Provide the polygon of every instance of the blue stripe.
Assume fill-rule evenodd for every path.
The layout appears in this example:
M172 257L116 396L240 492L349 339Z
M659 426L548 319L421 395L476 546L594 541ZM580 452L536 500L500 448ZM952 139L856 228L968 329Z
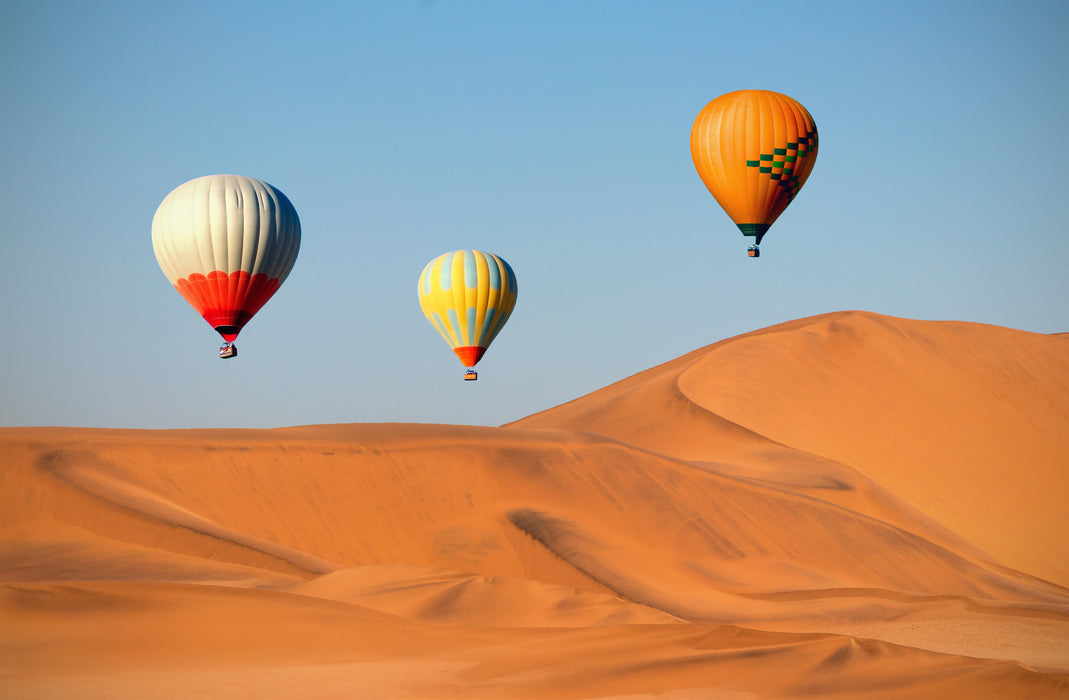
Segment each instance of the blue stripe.
M438 312L432 312L432 324L441 332L445 332L445 328L442 320Z
M475 259L474 251L463 251L465 258L464 264L465 276L465 283L467 288L475 290L478 286L478 270Z
M503 259L502 262L506 270L508 278L508 286L507 293L510 295L516 295L517 285L515 274L511 267Z
M423 282L422 289L422 294L425 296L429 295L431 290L431 279L433 268L433 263L425 269L422 281Z
M468 345L476 345L475 339L476 307L469 307L467 310Z
M457 339L460 340L460 323L459 325L457 314L455 309L449 308L447 313L453 332Z
M504 314L498 315L498 317L496 322L491 330L490 334L486 341L488 343L492 341L502 329L508 318L508 316Z
M488 339L495 315L495 309L490 307L487 311L483 326L479 334L476 344L484 346L488 345L487 339Z
M487 256L489 267L489 278L490 288L496 290L500 288L501 282L501 275L498 260L491 256Z

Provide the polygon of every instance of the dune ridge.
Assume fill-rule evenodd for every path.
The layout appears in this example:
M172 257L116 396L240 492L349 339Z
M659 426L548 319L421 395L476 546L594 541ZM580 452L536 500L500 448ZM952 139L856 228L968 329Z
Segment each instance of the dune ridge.
M959 322L920 322L861 312L839 312L785 323L710 345L572 401L499 428L406 424L317 425L268 430L107 430L68 428L0 428L0 690L4 697L60 696L75 687L83 697L257 697L331 697L359 691L369 697L593 698L598 697L1061 697L1069 690L1069 338Z

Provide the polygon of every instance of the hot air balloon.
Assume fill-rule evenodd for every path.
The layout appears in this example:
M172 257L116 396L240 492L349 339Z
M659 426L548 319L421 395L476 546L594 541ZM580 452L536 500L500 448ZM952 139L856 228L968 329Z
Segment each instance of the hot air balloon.
M745 236L756 237L755 244L749 247L749 257L760 257L758 245L767 231L798 193L814 167L818 148L818 134L814 120L803 106L788 96L765 90L742 90L722 95L707 104L696 117L691 134L691 154L698 173L710 192Z
M423 313L449 345L466 368L465 381L478 379L474 368L507 321L515 305L517 297L517 281L513 271L506 261L496 255L476 250L459 250L440 255L426 265L420 277L418 290L419 302Z
M274 294L291 271L299 252L301 233L299 218L292 204L280 190L262 181L238 175L212 175L198 178L182 184L167 195L157 209L152 224L152 242L157 261L169 281L187 301L224 339L219 357L234 357L237 351L233 342L246 324Z

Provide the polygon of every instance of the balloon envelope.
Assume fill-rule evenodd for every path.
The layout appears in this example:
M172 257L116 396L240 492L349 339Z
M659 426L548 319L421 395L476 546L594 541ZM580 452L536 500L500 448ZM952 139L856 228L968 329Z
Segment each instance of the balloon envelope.
M765 90L742 90L723 95L708 103L697 116L691 132L691 154L698 173L710 192L745 236L756 236L757 244L805 183L814 166L818 148L818 134L814 120L803 106L788 96Z
M425 316L439 332L466 367L474 367L509 318L517 300L517 284L515 274L506 261L496 255L476 250L459 250L440 255L425 266L419 281L419 302Z
M153 247L159 265L170 282L196 311L227 341L233 341L243 327L275 293L291 271L299 252L301 233L299 218L292 204L280 190L262 181L238 175L213 175L194 179L179 186L167 195L157 209L152 224Z

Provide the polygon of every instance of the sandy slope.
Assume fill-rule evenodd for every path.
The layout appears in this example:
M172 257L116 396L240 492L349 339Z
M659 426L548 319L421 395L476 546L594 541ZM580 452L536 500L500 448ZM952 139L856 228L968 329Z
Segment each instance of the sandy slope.
M918 322L854 312L804 319L718 343L503 428L396 424L309 426L266 431L126 431L46 428L0 429L0 697L633 697L702 698L784 697L1063 697L1069 694L1069 430L1069 339L972 324Z
M845 312L801 320L724 341L560 407L520 421L517 425L588 430L691 460L745 462L736 467L758 477L800 483L789 474L799 471L812 480L813 468L791 469L799 451L852 468L850 477L833 468L816 469L830 480L864 476L1013 568L1069 586L1069 528L1065 527L1069 488L1069 335L1046 336L979 324L914 321L860 312ZM790 447L790 454L776 448L776 460L767 459L770 443Z

